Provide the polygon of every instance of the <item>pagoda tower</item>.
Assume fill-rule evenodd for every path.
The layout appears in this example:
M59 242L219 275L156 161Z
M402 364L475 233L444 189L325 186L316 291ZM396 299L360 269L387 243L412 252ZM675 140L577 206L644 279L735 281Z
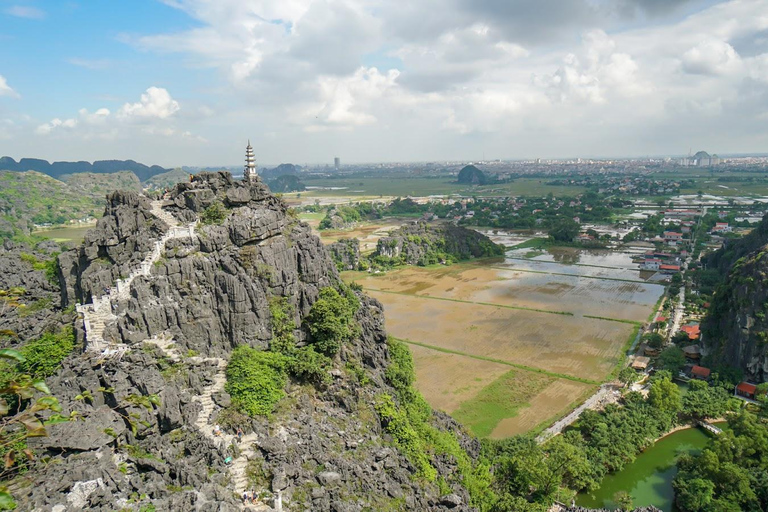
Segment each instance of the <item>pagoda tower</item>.
M246 162L244 170L244 177L245 181L256 181L257 177L255 158L252 146L251 145L249 140L246 150Z

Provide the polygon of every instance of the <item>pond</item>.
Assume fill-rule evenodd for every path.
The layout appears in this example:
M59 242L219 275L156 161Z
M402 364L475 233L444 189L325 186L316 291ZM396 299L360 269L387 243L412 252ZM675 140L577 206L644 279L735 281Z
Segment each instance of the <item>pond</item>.
M55 228L48 230L44 230L33 232L37 235L52 239L58 242L73 242L79 244L83 239L87 231L96 225L88 225L86 226Z
M710 441L710 436L699 428L690 428L673 433L660 440L653 446L637 456L636 460L619 472L605 477L599 489L590 493L584 493L577 496L576 503L581 506L595 508L605 507L610 508L617 507L612 497L619 491L626 491L630 493L635 507L654 505L664 512L676 512L673 504L674 496L672 481L677 472L675 462L678 455L684 453L694 453L700 451Z

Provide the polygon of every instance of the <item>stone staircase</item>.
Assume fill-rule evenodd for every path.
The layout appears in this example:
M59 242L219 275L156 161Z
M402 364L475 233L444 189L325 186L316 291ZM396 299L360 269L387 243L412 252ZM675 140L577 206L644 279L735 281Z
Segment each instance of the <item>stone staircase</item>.
M153 265L161 258L167 241L173 238L180 238L195 237L196 222L185 226L180 226L178 221L169 213L162 209L163 201L152 201L150 212L169 226L168 231L155 243L152 251L143 259L138 268L132 270L127 278L118 280L105 294L99 297L94 297L92 303L83 305L78 304L76 308L79 313L83 315L86 337L86 350L93 353L99 353L105 357L120 357L129 349L124 345L105 341L104 336L105 326L117 318L112 312L112 305L124 300L128 300L130 296L130 288L133 280L140 276L149 276Z
M86 337L86 350L93 353L98 353L104 358L120 358L128 349L127 345L109 342L103 338L106 325L117 318L112 312L112 305L130 298L130 288L134 279L140 276L149 276L153 265L161 258L167 241L173 238L195 237L196 222L182 227L176 218L162 208L163 201L152 201L150 212L169 226L168 230L159 240L155 241L154 248L130 274L127 278L118 280L106 294L94 298L92 304L76 305L77 311L83 315ZM236 436L223 433L219 436L213 435L214 428L209 421L215 407L212 395L225 389L227 360L220 358L205 358L197 356L188 358L191 363L215 362L217 369L213 383L205 388L202 395L192 398L201 403L202 408L195 421L195 427L208 438L218 444L222 451L236 441ZM248 482L246 472L248 460L255 456L253 445L258 437L256 433L252 433L239 440L240 455L232 461L229 468L233 489L239 498L247 490ZM173 362L181 361L181 356L174 345L174 340L166 335L157 335L143 341L158 346ZM278 493L275 510L264 503L241 505L241 509L256 512L282 511L282 500Z
M240 451L239 456L233 459L229 467L232 488L237 496L241 497L244 491L251 491L248 487L247 469L248 461L255 456L253 445L258 440L258 434L252 433L244 436L239 442L236 436L222 432L218 437L214 433L214 426L210 421L210 417L215 408L213 395L224 390L226 382L226 373L227 361L222 358L204 358L197 356L186 359L195 363L208 362L215 362L217 367L212 384L204 388L202 395L193 397L193 400L199 402L202 407L195 421L195 427L205 436L216 443L223 453L231 444L237 443ZM172 361L179 361L181 357L173 345L175 341L165 336L157 336L144 341L158 346ZM263 503L241 505L242 509L257 512L271 512L275 510L280 511L282 507L275 509ZM281 502L280 497L277 502Z

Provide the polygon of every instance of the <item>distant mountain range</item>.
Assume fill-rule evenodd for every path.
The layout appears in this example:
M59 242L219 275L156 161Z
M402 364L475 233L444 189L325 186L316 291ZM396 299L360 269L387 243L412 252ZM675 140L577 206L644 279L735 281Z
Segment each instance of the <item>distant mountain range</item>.
M170 171L157 165L149 166L131 160L106 160L90 163L85 161L71 162L55 162L51 163L45 160L32 158L23 158L17 163L13 158L5 156L0 158L0 170L4 170L21 172L34 170L58 179L62 175L86 172L103 174L124 171L131 171L143 182L156 175Z

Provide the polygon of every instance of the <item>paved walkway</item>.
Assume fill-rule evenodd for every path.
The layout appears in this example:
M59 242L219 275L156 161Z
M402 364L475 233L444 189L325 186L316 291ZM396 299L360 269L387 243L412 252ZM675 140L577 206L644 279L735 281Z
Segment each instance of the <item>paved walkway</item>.
M539 444L542 444L552 437L558 435L568 426L574 423L585 410L590 409L598 410L603 408L608 404L617 402L621 395L614 384L603 384L597 392L590 397L578 407L565 417L555 423L550 427L543 431L536 439Z

